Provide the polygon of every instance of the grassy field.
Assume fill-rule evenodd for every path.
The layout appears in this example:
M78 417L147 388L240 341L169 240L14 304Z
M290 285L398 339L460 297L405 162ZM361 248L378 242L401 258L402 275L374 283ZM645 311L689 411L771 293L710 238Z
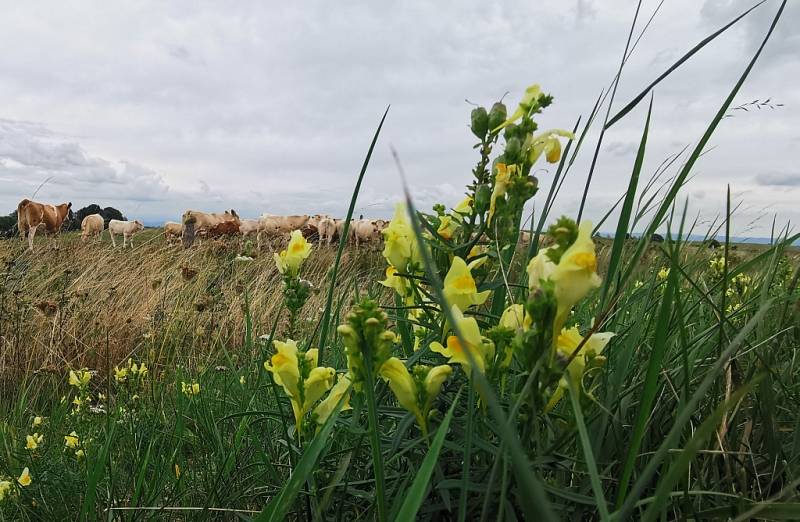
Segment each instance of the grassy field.
M658 83L730 24L696 47L624 107L602 119L598 102L580 130L539 130L536 120L554 99L532 84L516 106L474 107L469 118L477 163L466 181L465 199L419 210L408 193L383 234L383 244L357 250L343 244L328 249L307 243L298 230L271 252L253 252L251 245L208 241L188 249L166 244L156 230L144 232L130 251L81 242L68 234L29 253L20 241L0 241L0 520L480 520L800 520L800 303L797 235L777 227L771 246L732 245L730 190L725 213L708 232L692 222L681 192L760 54L759 48L696 143L648 174L643 171L652 114L641 103ZM600 144L595 147L576 219L550 212L593 124L607 129L622 118L634 115L644 123L626 191L600 224L582 220ZM370 144L344 220L350 222L386 114ZM723 238L717 248L685 240L702 233ZM615 231L614 239L597 239L594 228ZM522 219L533 197L537 212L529 222ZM522 228L534 239L520 243Z

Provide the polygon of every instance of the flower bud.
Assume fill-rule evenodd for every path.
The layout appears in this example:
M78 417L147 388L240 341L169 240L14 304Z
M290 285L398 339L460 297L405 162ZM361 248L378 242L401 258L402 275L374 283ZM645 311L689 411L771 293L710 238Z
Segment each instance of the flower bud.
M491 188L489 184L480 184L476 186L475 205L475 209L478 214L484 213L488 210L491 198Z
M504 153L506 160L507 164L512 164L517 163L521 148L521 142L517 137L513 137L507 141L506 146Z
M495 129L499 126L506 120L507 116L507 110L505 105L500 102L496 102L492 107L489 113L488 118L489 129Z
M489 128L489 117L485 108L483 107L479 107L472 110L471 115L471 130L476 137L483 140Z

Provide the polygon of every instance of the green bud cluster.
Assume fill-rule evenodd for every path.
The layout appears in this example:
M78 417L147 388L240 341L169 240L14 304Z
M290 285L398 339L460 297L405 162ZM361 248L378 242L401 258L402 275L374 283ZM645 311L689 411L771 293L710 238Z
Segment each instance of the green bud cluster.
M345 347L351 378L357 390L361 390L361 384L368 381L370 377L374 379L383 363L391 356L391 351L395 341L395 335L386 329L388 318L386 314L375 301L365 298L350 311L345 318L346 324L340 325L337 329Z
M558 263L564 252L574 243L578 236L578 227L574 220L563 215L552 225L548 229L548 235L554 240L554 245L548 250L547 255L554 263Z

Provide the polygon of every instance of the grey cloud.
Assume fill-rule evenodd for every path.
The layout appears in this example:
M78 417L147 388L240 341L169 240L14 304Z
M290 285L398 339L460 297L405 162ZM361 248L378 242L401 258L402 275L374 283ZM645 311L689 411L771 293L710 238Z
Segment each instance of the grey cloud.
M757 175L754 179L758 185L784 187L791 187L800 186L800 174L784 172L770 172Z

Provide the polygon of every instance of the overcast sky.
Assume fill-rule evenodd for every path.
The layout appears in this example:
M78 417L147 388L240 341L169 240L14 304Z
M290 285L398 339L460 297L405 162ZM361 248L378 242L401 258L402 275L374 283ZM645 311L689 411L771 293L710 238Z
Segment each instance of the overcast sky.
M513 107L528 84L538 82L556 101L540 118L540 128L571 127L579 116L587 116L597 96L616 73L635 6L634 1L566 1L560 2L232 2L13 2L0 20L0 211L7 212L49 178L36 199L51 202L72 201L76 208L94 202L115 207L150 224L178 218L187 207L212 211L235 207L244 217L267 213L344 213L360 166L383 109L392 104L360 197L357 213L384 217L402 192L389 147L397 149L416 197L424 207L438 201L452 206L460 198L476 157L468 124L470 101L488 105L508 92L505 100ZM780 222L800 220L800 168L798 162L800 108L800 2L790 1L782 20L734 105L766 99L783 107L734 111L724 120L684 193L692 210L711 220L724 208L726 183L742 206L735 226L737 235L767 235L774 213ZM645 172L648 176L667 157L696 142L752 56L779 5L771 0L703 51L656 89ZM722 0L666 0L627 64L614 106L618 109L697 42L750 5L746 2ZM645 103L605 135L586 214L595 220L604 214L627 186L646 111ZM575 214L596 138L592 135L564 187L555 212ZM640 29L659 1L644 0ZM553 173L543 169L536 174L546 186Z

